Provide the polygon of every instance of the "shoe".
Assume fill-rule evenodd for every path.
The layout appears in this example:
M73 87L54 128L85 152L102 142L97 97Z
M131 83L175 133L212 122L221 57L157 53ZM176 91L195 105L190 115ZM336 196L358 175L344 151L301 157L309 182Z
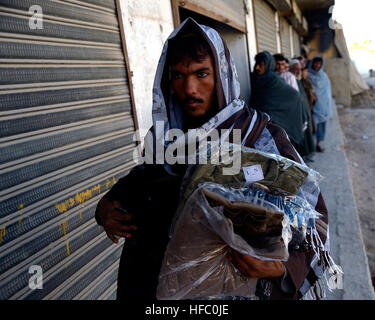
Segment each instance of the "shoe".
M325 152L325 149L319 146L316 146L316 151L321 153Z

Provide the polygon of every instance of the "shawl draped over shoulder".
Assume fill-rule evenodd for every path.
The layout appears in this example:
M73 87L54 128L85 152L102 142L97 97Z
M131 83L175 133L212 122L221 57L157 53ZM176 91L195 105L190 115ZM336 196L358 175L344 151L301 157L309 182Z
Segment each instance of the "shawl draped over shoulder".
M303 102L298 92L288 84L275 71L275 61L271 54L267 51L263 51L257 55L262 57L266 68L264 75L259 75L253 72L252 77L252 87L251 106L258 110L269 114L273 122L283 128L287 133L289 137L294 144L300 144L304 138L303 125Z
M333 106L333 102L331 90L331 84L329 78L323 69L325 63L324 58L320 55L316 55L310 62L308 68L309 75L308 76L315 90L318 99L313 108L313 115L315 123L318 124L324 122L329 119L332 115ZM322 64L321 68L317 71L313 70L313 65L316 59L322 59Z

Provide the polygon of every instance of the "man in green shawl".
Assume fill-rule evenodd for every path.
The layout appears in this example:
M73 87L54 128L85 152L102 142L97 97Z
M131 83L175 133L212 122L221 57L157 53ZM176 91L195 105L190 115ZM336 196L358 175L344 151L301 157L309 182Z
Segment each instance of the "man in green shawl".
M300 150L305 138L304 127L306 121L304 113L305 108L302 100L298 92L284 81L275 70L276 63L274 57L267 51L263 51L255 56L256 63L252 77L252 93L250 102L250 106L256 109L266 113L271 117L273 123L277 124L285 130L295 148Z

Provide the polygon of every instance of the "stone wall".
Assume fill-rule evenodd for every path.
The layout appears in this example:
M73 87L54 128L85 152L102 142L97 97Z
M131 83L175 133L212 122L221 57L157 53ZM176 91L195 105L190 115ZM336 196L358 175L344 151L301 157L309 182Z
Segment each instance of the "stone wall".
M352 99L351 93L351 89L350 70L349 65L344 59L340 58L331 58L325 60L325 70L331 81L332 94L337 104L343 105L350 108Z

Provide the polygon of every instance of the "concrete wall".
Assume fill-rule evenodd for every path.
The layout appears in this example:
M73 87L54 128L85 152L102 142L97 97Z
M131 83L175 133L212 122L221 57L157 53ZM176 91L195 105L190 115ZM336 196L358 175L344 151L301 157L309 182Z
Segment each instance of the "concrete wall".
M345 59L339 58L329 58L331 59L326 59L325 64L325 70L331 81L332 90L332 94L335 99L337 104L340 104L346 107L350 107L352 98L351 94L351 90L350 69L348 64Z
M165 41L174 28L173 21L171 4L171 0L160 0L156 1L152 0L120 0L121 10L130 68L132 75L133 91L138 122L141 135L143 137L146 131L152 124L152 90L154 78L159 58Z
M252 71L255 66L255 61L254 59L258 51L256 39L255 21L254 17L254 13L253 2L251 1L247 1L247 9L246 20L247 36L250 65Z
M316 31L312 39L308 42L307 41L307 46L311 48L311 52L310 50L308 53L307 59L311 59L316 55L321 54L325 59L334 58L338 56L338 53L333 43L330 46L325 52L321 52L319 49L320 45L320 30Z

